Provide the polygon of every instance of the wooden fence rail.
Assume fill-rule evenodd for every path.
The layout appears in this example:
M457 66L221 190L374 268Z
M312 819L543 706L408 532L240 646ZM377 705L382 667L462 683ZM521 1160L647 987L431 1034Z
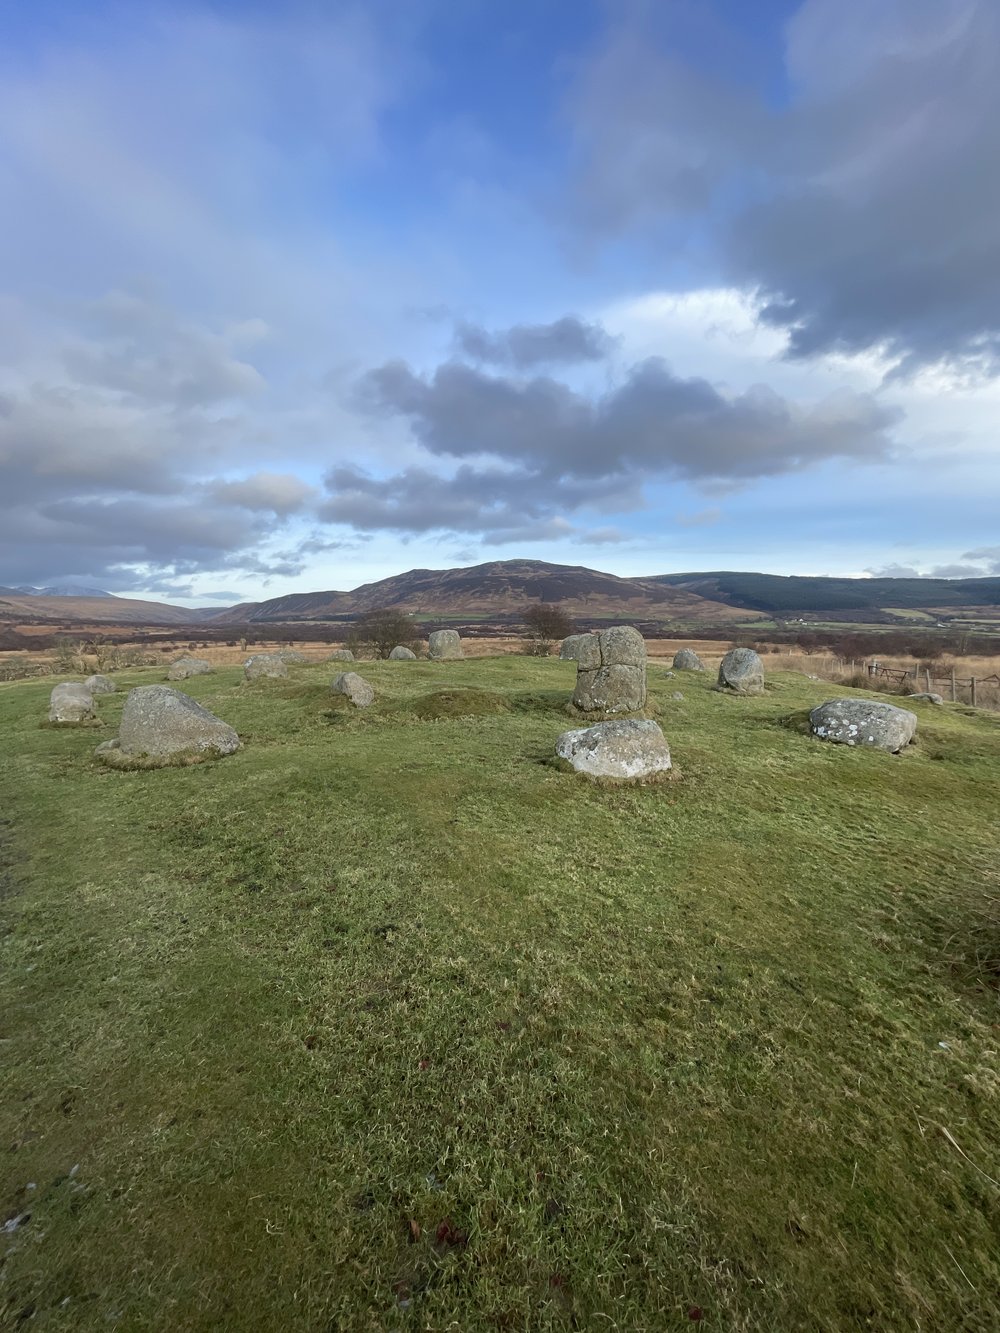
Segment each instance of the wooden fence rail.
M960 690L968 689L971 705L977 706L979 687L986 684L995 684L1000 686L1000 674L995 674L985 677L958 678L954 670L947 676L935 676L932 670L927 668L921 670L917 665L912 669L887 668L876 661L867 664L868 675L889 680L902 686L910 679L919 691L922 687L928 693L934 692L935 684L941 684L950 691L950 699L955 703L958 699Z

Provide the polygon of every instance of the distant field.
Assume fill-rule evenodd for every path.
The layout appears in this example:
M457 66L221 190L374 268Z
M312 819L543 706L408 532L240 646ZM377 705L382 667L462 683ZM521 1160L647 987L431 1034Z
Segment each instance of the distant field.
M101 729L58 731L40 725L52 681L0 684L3 938L0 1197L14 1228L5 1236L0 1327L100 1330L658 1330L990 1330L1000 1327L998 1002L994 979L1000 863L1000 718L919 704L920 744L898 758L821 744L783 721L839 690L792 672L774 676L766 698L741 700L712 692L711 676L650 669L651 706L669 738L681 780L643 789L598 788L550 766L574 672L572 664L507 656L448 663L361 663L379 696L371 712L349 714L330 698L328 665L294 667L290 679L247 686L234 666L184 686L241 732L246 748L218 764L131 774L97 767L92 747L114 732L124 695L101 699ZM163 679L152 670L125 673L122 685Z

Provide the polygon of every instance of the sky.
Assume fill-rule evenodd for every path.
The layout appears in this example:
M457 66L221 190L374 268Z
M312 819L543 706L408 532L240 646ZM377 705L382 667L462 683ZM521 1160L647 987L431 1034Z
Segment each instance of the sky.
M527 557L633 575L732 568L807 574L1000 574L1000 6L993 0L284 0L0 1L0 585L69 585L206 606L360 584L404 571Z

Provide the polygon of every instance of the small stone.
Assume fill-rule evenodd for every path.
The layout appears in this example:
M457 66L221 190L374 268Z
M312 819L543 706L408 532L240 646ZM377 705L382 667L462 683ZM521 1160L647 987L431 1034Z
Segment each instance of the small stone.
M660 727L652 721L633 719L621 719L596 724L588 728L570 730L560 736L556 744L556 754L569 762L576 771L592 777L605 777L633 782L671 769L669 748Z
M404 645L398 645L393 648L389 654L389 659L399 661L408 661L417 660L416 653Z
M457 631L448 629L434 631L429 635L428 644L428 655L433 660L439 660L460 658L464 656L461 638Z
M909 696L909 700L924 702L934 705L943 705L944 701L943 696L937 693L931 692L921 692Z
M673 668L677 670L702 671L706 669L704 664L696 652L688 648L681 648L675 655L673 661Z
M760 657L754 650L742 646L729 651L721 661L718 677L718 689L741 695L759 695L764 693L764 678L763 667Z
M277 654L286 664L290 663L295 664L304 664L308 662L308 658L300 651L291 649L282 650Z
M374 702L375 694L371 685L355 672L346 672L338 676L333 682L331 688L335 692L345 695L356 707L362 708L370 706Z
M352 651L346 648L341 648L332 652L327 659L329 661L355 661L355 657Z
M58 724L77 724L95 718L94 700L89 688L81 682L65 682L54 687L50 696L49 721Z
M114 681L105 675L97 673L87 678L85 685L90 692L92 696L117 692L117 687Z
M258 654L250 657L244 664L244 675L248 681L266 677L273 678L287 677L288 671L286 664L279 654Z
M174 661L170 666L167 675L167 680L183 680L197 675L208 674L214 671L213 664L206 659L186 655Z
M674 691L671 696L673 700L678 701L684 701L684 696L681 691Z

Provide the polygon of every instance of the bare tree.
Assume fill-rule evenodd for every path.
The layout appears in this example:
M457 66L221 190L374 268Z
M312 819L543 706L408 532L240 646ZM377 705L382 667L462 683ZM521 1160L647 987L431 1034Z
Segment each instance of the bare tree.
M420 637L419 628L409 615L397 609L383 608L363 613L353 624L347 636L346 646L358 656L368 655L379 659L387 658L395 646L413 647Z
M524 650L527 654L546 656L550 653L553 642L564 638L573 632L575 627L573 621L560 605L537 603L528 607L522 614L522 619L528 630L528 635Z

